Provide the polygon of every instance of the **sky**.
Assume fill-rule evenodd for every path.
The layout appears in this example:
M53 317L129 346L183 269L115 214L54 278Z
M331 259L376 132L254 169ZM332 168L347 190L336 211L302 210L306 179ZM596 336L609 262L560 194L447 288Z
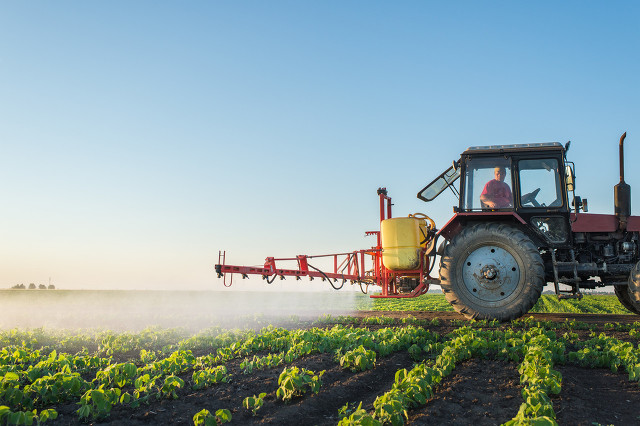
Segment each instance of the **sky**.
M31 281L68 289L217 290L224 288L213 272L219 250L226 250L228 264L261 265L267 256L288 257L369 249L376 242L364 232L379 229L377 188L386 186L394 203L394 216L425 212L441 227L452 216L453 196L447 193L428 204L416 199L416 193L451 164L468 146L572 140L569 159L576 163L576 194L588 198L590 213L613 213L613 187L618 181L618 139L627 130L625 179L632 186L632 210L637 215L640 170L633 167L640 155L640 4L634 1L515 2L511 1L271 1L1 2L0 11L0 289ZM313 288L308 281L277 283L281 289ZM260 280L235 280L234 289L262 286Z

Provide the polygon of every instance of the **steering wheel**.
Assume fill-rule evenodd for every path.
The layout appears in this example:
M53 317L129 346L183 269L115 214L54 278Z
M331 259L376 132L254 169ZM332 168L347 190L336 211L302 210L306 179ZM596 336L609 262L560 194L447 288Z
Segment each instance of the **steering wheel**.
M539 202L535 199L541 188L538 188L533 191L522 196L521 199L521 203L524 205L528 203L530 203L535 207L539 207L541 206Z

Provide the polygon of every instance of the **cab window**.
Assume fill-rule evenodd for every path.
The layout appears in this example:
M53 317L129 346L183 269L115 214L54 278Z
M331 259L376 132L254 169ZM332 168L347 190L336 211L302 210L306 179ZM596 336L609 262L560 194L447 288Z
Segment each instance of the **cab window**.
M460 168L454 165L441 174L441 175L424 188L418 193L418 198L424 201L431 201L434 199L448 187L451 187L455 194L459 197L458 191L452 185L460 176Z
M546 159L522 160L518 162L520 188L520 205L523 207L558 207L562 206L562 200L558 159Z
M508 209L513 208L513 202L511 172L510 162L503 157L497 158L477 158L469 160L466 165L465 176L465 193L463 205L463 209L468 210L491 210Z

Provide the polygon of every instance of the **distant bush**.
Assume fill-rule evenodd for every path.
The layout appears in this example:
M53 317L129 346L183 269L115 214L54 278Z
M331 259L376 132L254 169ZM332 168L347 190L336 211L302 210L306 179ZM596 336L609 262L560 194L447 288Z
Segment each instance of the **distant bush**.
M31 290L35 289L46 290L55 290L55 286L52 284L48 285L41 284L37 286L33 283L30 283L28 287L21 283L22 284L17 284L11 287L11 289L25 289L27 288Z

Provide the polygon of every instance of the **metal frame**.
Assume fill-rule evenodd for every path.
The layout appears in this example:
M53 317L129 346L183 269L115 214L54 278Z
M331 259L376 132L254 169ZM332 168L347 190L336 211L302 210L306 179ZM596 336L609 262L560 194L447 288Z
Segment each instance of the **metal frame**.
M218 278L223 278L223 284L228 287L233 284L233 274L240 274L244 280L250 275L261 275L263 279L270 283L278 276L282 280L288 277L294 277L299 280L303 277L307 277L311 280L318 278L332 282L332 286L338 290L346 282L379 286L381 290L381 294L371 295L372 298L403 298L416 297L426 293L430 284L439 284L439 279L432 278L429 274L429 267L426 247L421 249L419 268L414 270L392 271L386 268L382 261L382 245L380 231L366 231L365 236L376 236L376 246L369 249L358 250L351 252L320 255L298 255L292 258L283 258L267 257L262 267L226 265L226 251L220 251L218 261L215 267ZM379 188L377 192L379 199L380 222L392 218L392 204L385 188ZM418 285L409 293L400 293L396 282L401 278L418 278ZM333 267L331 271L323 271L310 264L309 259L333 258ZM283 262L297 262L297 268L289 269L277 267ZM365 259L371 255L370 269L366 269ZM342 281L340 287L333 286L338 280ZM228 284L226 274L230 274Z

